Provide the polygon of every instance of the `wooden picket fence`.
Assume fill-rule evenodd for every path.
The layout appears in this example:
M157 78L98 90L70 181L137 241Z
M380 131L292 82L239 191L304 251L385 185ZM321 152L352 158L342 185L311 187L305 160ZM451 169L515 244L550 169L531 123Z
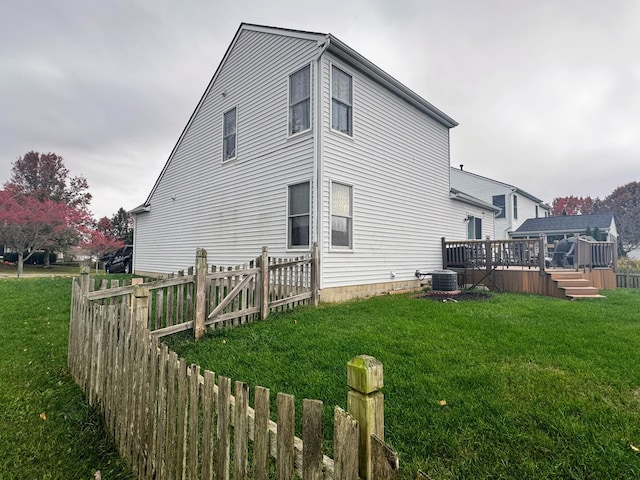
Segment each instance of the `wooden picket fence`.
M334 459L323 454L322 401L304 399L302 438L295 436L294 417L294 397L283 393L277 395L276 421L272 420L269 389L255 387L253 407L249 406L248 386L241 382L232 383L231 379L186 363L164 345L150 327L155 325L157 309L149 298L158 285L142 284L120 286L110 282L100 285L112 288L93 291L88 274L83 274L80 281L73 281L68 363L74 379L84 390L91 404L103 413L106 425L122 455L139 479L178 479L215 478L220 480L253 478L260 480L269 478L290 479L297 477L313 479L395 479L398 475L397 454L385 444L382 405L382 365L370 357L356 357L348 366L348 413L336 406L334 416ZM180 305L188 313L187 301L197 304L193 289L191 298L184 287L182 304L175 296L167 308L175 310ZM291 299L302 283L298 279L285 289ZM359 385L376 386L374 390L358 391ZM170 286L187 285L187 280Z

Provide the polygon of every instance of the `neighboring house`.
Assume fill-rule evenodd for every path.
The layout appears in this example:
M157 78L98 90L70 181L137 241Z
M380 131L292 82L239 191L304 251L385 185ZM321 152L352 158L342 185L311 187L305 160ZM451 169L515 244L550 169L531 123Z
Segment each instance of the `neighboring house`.
M511 237L515 239L520 238L538 238L543 235L549 254L553 251L554 245L557 241L574 236L584 235L588 230L592 232L597 228L600 233L600 241L611 241L617 243L618 237L618 233L614 214L610 212L595 214L551 216L544 218L532 218L527 220L516 230L512 233Z
M177 142L146 201L131 213L135 213L134 272L147 274L174 272L194 263L196 247L206 248L209 262L222 265L241 264L259 255L261 245L267 245L271 256L292 257L306 253L316 241L320 252L319 279L322 299L337 299L416 285L415 271L441 268L441 237L465 239L471 222L481 219L483 236L494 236L492 204L449 189L449 132L457 123L332 35L242 24Z
M495 206L498 210L495 217L495 240L505 240L510 238L509 232L516 230L527 218L549 217L551 208L540 199L514 186L463 170L462 164L459 168L451 167L451 186Z

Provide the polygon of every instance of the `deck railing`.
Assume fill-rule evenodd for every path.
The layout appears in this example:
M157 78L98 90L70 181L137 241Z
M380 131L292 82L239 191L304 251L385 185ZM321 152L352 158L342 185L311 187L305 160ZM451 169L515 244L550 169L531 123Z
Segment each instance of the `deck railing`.
M574 265L576 269L611 268L614 270L616 269L617 254L617 242L609 242L593 241L583 237L577 237L574 252Z
M544 246L544 239L492 240L481 240L447 241L442 237L442 256L444 269L455 268L470 268L491 270L498 267L513 267L511 266L545 269Z

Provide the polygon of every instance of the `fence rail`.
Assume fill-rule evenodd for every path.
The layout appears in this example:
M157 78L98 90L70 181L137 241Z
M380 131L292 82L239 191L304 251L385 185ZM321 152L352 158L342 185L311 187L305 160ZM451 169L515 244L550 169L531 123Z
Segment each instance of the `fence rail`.
M178 479L215 478L223 480L253 478L261 480L275 476L280 479L299 477L321 480L364 478L370 480L398 478L397 454L384 443L384 424L370 424L369 419L382 419L382 409L381 392L376 389L359 392L357 385L382 385L382 365L370 357L357 357L348 364L349 413L336 406L334 413L334 459L323 453L322 401L304 399L302 437L295 436L293 396L278 392L274 422L270 408L270 391L264 387L255 387L254 406L249 406L249 386L188 364L165 346L152 330L156 318L166 319L172 309L171 318L178 318L176 309L194 313L198 309L197 288L188 275L152 283L120 286L116 283L101 282L102 290L92 291L88 274L83 274L80 283L73 281L68 360L71 374L85 392L91 404L102 412L107 427L122 455L139 479ZM269 308L283 308L277 303L286 298L295 299L307 293L297 293L313 283L285 269L290 267L301 268L295 261L268 263L269 278L283 279L269 287ZM214 274L209 279L224 279L229 290L229 277ZM159 291L162 301L154 303L149 299ZM164 313L158 317L158 308Z
M619 288L640 288L640 274L622 273L616 273L616 286Z

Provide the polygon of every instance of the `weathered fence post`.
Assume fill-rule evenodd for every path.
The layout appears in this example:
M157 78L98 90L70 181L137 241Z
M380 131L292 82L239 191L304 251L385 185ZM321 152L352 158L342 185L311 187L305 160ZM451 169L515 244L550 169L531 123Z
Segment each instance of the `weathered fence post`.
M194 331L195 339L198 340L204 335L205 329L206 305L206 284L207 262L207 251L199 247L196 252L196 268L195 277L196 303L194 325Z
M447 261L447 257L446 242L445 237L441 237L441 244L442 264L442 268L447 270L448 266Z
M312 302L313 306L317 307L319 302L319 250L318 243L314 241L312 252L311 277L311 282Z
M90 288L90 267L87 265L82 265L81 270L80 283L82 294L85 295L89 292Z
M263 245L262 250L261 259L260 263L261 273L260 297L261 301L261 318L262 320L266 319L269 313L269 264L268 247Z
M148 307L149 287L141 284L136 284L134 287L132 307L133 311L133 318L135 322L140 323L146 326L148 321L148 315L149 305Z
M380 440L384 441L384 396L380 390L383 386L383 364L373 357L366 355L360 355L349 361L347 365L347 383L350 388L348 395L348 413L358 421L359 427L359 467L360 477L366 480L371 480L371 455L372 451L371 442L371 435L375 434Z

